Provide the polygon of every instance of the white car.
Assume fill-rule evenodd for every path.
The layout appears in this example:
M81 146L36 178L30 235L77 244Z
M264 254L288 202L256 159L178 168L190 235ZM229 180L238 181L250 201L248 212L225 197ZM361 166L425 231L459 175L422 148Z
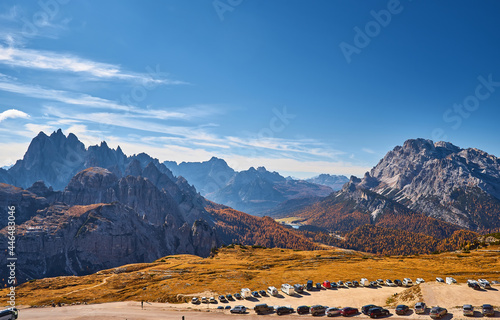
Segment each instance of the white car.
M403 286L412 286L412 284L413 284L411 279L409 278L404 278L403 281Z
M444 280L442 278L438 277L436 277L436 281L439 282L445 283L444 282Z
M386 285L391 287L395 287L397 285L393 282L391 281L393 280L387 279L386 278L385 283Z
M416 284L425 283L425 280L422 278L417 278L416 280Z
M446 277L446 283L449 284L457 283L457 282L454 278L450 277Z

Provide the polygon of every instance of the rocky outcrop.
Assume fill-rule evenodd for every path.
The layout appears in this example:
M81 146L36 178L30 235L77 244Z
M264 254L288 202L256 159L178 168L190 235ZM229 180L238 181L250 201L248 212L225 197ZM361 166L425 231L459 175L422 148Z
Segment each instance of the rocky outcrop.
M500 227L500 159L483 151L476 149L462 149L450 143L444 142L434 142L424 139L407 140L402 146L397 146L391 151L368 173L358 182L353 182L356 187L373 191L397 202L413 210L472 230L493 228Z
M153 163L161 173L165 174L170 179L176 180L168 168L157 160L144 153L127 157L119 146L115 149L110 148L104 140L100 145L91 146L86 149L84 145L72 132L66 137L60 129L49 136L41 132L32 140L22 160L18 160L9 170L0 169L0 182L11 184L19 187L26 188L38 181L43 181L48 186L56 190L63 190L75 174L86 168L93 167L105 168L119 178L128 175L139 176L148 164Z
M45 198L41 197L34 193L11 185L0 183L0 229L4 228L8 222L8 207L11 206L15 207L15 212L16 224L21 224L28 220L35 215L38 210L48 207L49 203Z

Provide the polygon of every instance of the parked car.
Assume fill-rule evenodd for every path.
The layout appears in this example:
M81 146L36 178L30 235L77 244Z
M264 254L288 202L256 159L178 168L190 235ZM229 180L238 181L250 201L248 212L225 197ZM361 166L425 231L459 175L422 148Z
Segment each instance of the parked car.
M276 311L277 315L281 315L286 314L293 313L293 308L285 306L280 306L276 308Z
M311 315L315 316L320 315L324 315L327 308L328 307L326 307L322 305L315 305L311 307L310 310Z
M354 287L359 287L359 282L358 281L354 281L352 282Z
M448 284L452 284L457 282L454 278L450 277L446 277L446 283Z
M409 311L409 307L406 305L398 305L395 310L396 314L399 315L404 315Z
M417 302L414 307L414 309L416 314L420 314L425 313L426 309L426 304L423 302Z
M442 278L438 277L436 277L436 281L439 282L444 283L444 280Z
M376 281L371 281L370 284L371 287L378 287L378 282Z
M242 298L241 294L239 293L235 293L234 296L236 299L241 300Z
M214 297L210 297L209 299L209 303L217 303L216 299Z
M482 312L483 316L494 316L495 314L495 312L493 308L490 304L483 304L482 307Z
M384 316L388 316L390 314L389 310L381 308L382 307L378 307L376 308L371 308L368 312L368 316L370 316L370 318L376 318Z
M310 307L308 306L301 306L297 307L297 311L296 309L297 314L305 314L309 313L310 309Z
M398 279L395 279L394 282L397 286L402 286L402 281Z
M346 282L345 283L345 287L348 287L346 288L350 287L354 287L352 283L353 282L348 281Z
M229 310L231 309L231 306L227 305L224 307L224 309Z
M207 297L202 297L201 299L201 303L208 303L208 301Z
M413 284L411 279L409 278L404 278L403 281L403 286L412 286L412 284Z
M340 279L337 283L337 284L339 288L344 286L344 282L341 280Z
M191 301L192 304L199 304L200 302L199 298L195 297L193 297Z
M257 291L253 291L251 294L253 297L258 298L259 297L259 293Z
M251 297L252 297L252 293L250 289L248 288L242 288L241 291L241 296L243 299L247 299Z
M425 283L425 280L422 278L417 278L416 280L416 284Z
M221 295L218 297L219 301L223 302L227 302L227 301L224 295Z
M263 296L261 297L267 296L266 291L264 290L260 290L259 292L260 296Z
M438 318L438 319L446 315L447 313L447 309L437 306L432 308L431 307L430 313L430 317L433 318Z
M226 298L229 302L230 300L233 301L234 301L234 299L232 295L231 294L227 294L226 297Z
M361 307L361 312L366 315L367 315L369 310L372 308L381 308L381 307L371 304L367 305Z
M463 304L463 315L466 316L473 316L474 314L474 310L473 306L469 304L465 304L464 306Z
M272 296L277 296L278 294L278 290L275 288L277 287L271 286L267 288L267 293Z
M293 286L289 284L282 284L281 289L281 291L288 295L292 295L291 296L295 294L295 290Z
M326 314L329 318L330 317L336 316L341 314L341 309L333 307L331 307L326 309Z
M362 278L360 281L361 285L365 287L365 286L369 286L370 283L367 278Z
M386 279L385 282L386 285L392 287L396 286L390 279Z
M346 316L358 314L358 309L350 307L346 307L341 309L341 314L342 316Z
M272 313L274 310L274 308L265 304L257 304L256 306L255 304L254 311L259 315L265 314L269 313Z
M324 284L322 284L325 289L329 289L331 288L331 284L329 280L328 282L327 280L322 283Z
M311 291L313 288L313 282L312 280L308 280L306 284L306 289L307 291Z
M338 287L336 283L334 282L332 282L330 283L331 289L337 289Z
M317 290L321 290L322 286L322 284L320 283L316 283L316 285L315 285Z
M383 279L377 279L376 281L378 285L382 286L383 284L384 286L384 282Z
M304 290L304 286L300 284L295 284L294 286L295 292L300 293L302 293Z
M241 305L238 305L236 306L231 309L230 308L230 313L235 313L242 314L246 312L246 307Z
M220 310L224 310L224 306L218 306L217 309Z
M490 284L487 280L483 279L478 279L478 284L479 284L481 288L486 289L491 289L491 285Z

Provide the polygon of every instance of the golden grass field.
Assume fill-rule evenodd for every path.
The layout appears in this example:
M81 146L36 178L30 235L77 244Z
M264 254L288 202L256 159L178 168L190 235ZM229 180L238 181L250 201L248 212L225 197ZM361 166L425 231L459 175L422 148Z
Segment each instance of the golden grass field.
M272 285L278 288L284 283L304 283L309 279L315 282L345 280L358 280L364 277L373 280L380 278L384 279L423 278L429 281L434 281L436 276L442 277L453 276L460 284L469 279L485 278L490 280L500 280L500 251L498 246L491 246L486 250L477 250L466 253L457 252L427 255L383 257L347 250L335 249L312 251L298 251L283 249L267 249L235 246L234 248L222 248L214 258L202 258L191 255L180 255L168 256L152 263L134 264L101 271L95 274L79 277L73 276L49 278L29 282L17 287L17 305L37 306L60 302L68 304L77 303L96 303L120 301L183 302L191 296L214 296L218 294L235 293L246 287L256 290L264 289ZM8 290L2 289L0 294L5 297Z

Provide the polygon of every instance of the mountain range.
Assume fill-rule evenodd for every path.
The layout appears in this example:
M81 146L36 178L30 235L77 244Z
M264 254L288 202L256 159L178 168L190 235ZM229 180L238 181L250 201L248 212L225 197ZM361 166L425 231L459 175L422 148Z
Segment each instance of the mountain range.
M303 180L282 177L279 173L269 171L264 167L252 168L238 172L234 170L222 159L212 157L209 161L201 162L183 162L178 164L169 160L162 163L171 170L174 175L184 177L205 197L213 202L220 203L250 214L261 216L270 214L286 201L297 199L303 199L315 197L325 197L335 190L339 190L348 179L347 177L324 174L314 178Z
M18 281L23 282L31 279L61 275L78 275L91 273L103 269L130 263L149 262L166 255L184 253L208 256L212 249L231 241L254 244L288 247L298 249L313 249L317 246L311 241L268 218L252 217L245 213L214 204L205 199L182 176L176 177L160 162L145 154L126 157L120 149L110 149L105 142L85 149L74 135L65 136L60 130L48 136L42 133L33 139L24 158L3 174L6 180L17 185L0 183L0 218L0 247L8 248L7 214L8 206L14 206L17 228L16 248ZM257 230L266 231L266 240L256 238ZM7 251L1 250L0 259L7 261ZM56 190L75 172L62 190ZM7 274L6 265L0 267L1 274ZM47 186L44 179L52 185Z
M441 238L445 237L458 228L463 228L476 231L492 230L500 227L500 159L477 149L462 149L450 143L438 142L422 139L412 139L388 152L371 171L366 173L362 179L354 177L339 191L313 204L299 208L294 211L281 213L281 217L294 216L302 218L303 223L331 230L347 232L365 224L381 225L392 228L420 232Z
M237 243L308 250L320 248L317 242L365 251L404 254L456 248L477 237L477 233L463 230L483 232L500 229L500 159L477 149L462 149L449 143L418 139L408 140L387 153L373 169L361 178L352 177L337 191L331 191L347 178L321 175L308 181L286 178L261 166L238 172L229 167L225 161L214 157L207 162L187 163L161 162L144 153L126 156L120 148L112 149L105 142L86 148L73 133L66 136L59 130L48 136L42 132L33 139L23 158L8 170L0 169L0 217L7 217L7 206L16 206L18 273L20 281L57 275L86 274L129 263L152 261L166 255L184 253L208 256L213 248L224 244ZM237 209L260 215L299 219L303 226L298 231L280 224L269 217L252 216ZM7 248L6 218L0 220L0 246ZM0 259L6 259L7 251L0 251ZM0 267L2 274L7 270L5 265ZM394 246L403 240L407 245Z

